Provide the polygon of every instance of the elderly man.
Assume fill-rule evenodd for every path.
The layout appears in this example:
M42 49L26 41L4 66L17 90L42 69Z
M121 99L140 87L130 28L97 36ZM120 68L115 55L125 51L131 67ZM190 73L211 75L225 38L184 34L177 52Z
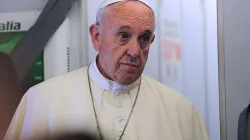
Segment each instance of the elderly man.
M191 102L180 94L157 82L142 74L148 57L150 45L154 40L155 17L153 12L149 5L142 0L117 0L115 1L108 1L102 5L97 15L97 22L89 28L92 39L93 46L99 53L95 60L87 67L69 73L46 81L31 88L24 96L16 112L5 138L8 140L23 139L27 140L34 139L38 136L57 134L68 132L80 131L94 134L103 140L208 140L204 126L198 113Z

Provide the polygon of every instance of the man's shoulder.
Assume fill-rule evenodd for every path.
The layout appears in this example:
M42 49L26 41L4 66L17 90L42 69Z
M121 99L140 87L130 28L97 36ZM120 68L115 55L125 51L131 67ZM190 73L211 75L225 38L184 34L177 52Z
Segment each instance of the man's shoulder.
M28 94L34 94L39 93L40 95L53 94L51 93L55 94L64 93L71 90L73 88L85 80L87 75L87 67L84 67L65 74L60 75L49 79L34 86L29 89ZM31 93L29 93L29 91L34 91Z
M46 86L59 85L61 86L67 84L71 82L75 82L75 80L82 79L87 76L87 68L86 67L82 68L72 71L68 73L57 76L49 79L33 87L37 87L35 88Z
M162 83L151 78L145 75L142 76L142 78L145 85L146 83L146 87L151 89L154 90L154 94L156 93L162 98L160 99L166 100L170 103L171 102L175 104L179 104L180 103L188 105L193 106L192 102L189 99L179 92L167 86Z

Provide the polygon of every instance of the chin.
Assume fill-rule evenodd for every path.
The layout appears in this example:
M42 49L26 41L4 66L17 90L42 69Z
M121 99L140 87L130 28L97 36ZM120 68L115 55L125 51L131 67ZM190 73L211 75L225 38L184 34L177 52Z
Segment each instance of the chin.
M123 83L123 85L129 85L136 81L139 77L137 76L131 75L127 75L127 77L126 75L124 79L122 79Z

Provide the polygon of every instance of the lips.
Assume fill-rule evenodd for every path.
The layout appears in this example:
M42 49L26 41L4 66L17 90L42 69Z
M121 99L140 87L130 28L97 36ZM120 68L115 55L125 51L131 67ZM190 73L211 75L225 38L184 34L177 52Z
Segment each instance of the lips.
M138 64L132 63L121 63L124 65L132 67L138 67Z

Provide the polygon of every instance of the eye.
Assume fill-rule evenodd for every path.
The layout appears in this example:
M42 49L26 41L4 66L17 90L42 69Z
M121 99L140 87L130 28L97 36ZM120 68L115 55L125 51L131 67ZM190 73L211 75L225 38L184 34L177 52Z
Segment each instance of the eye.
M119 42L127 42L130 37L131 36L127 33L120 33L118 34Z
M149 42L150 38L148 35L143 35L140 40L141 43L146 44Z
M144 36L140 36L142 37L139 39L141 47L142 48L144 49L145 48L149 45L150 40L150 36L146 35L142 35Z

